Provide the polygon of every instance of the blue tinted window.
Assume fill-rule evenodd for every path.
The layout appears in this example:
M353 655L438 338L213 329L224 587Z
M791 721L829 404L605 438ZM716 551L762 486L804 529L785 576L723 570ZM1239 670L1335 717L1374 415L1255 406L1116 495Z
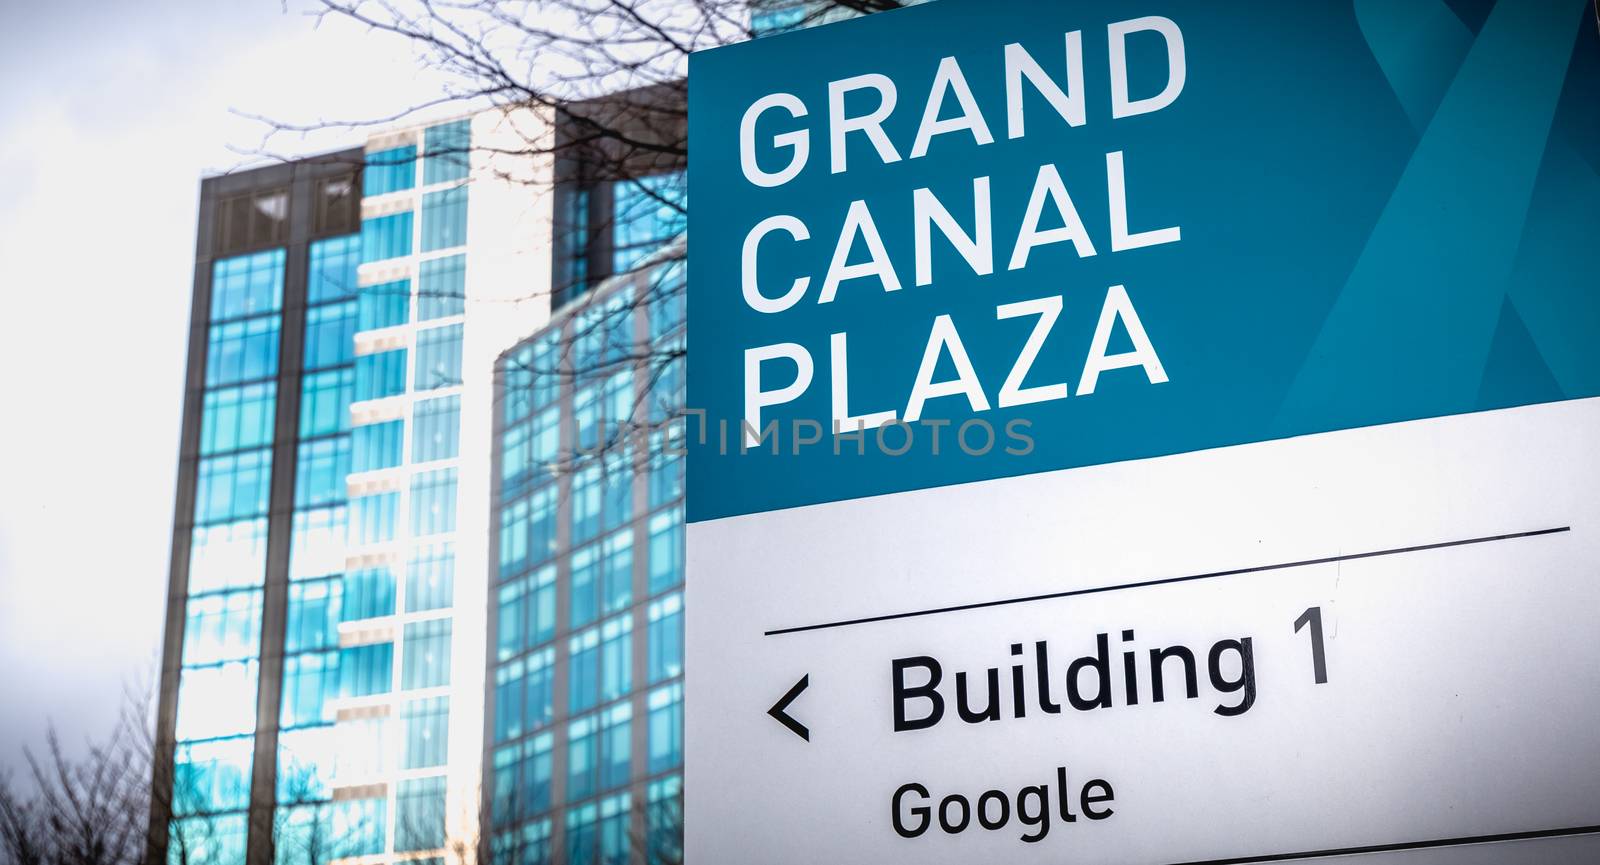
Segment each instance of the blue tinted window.
M210 320L214 322L274 312L281 308L284 270L286 252L280 248L263 252L216 261L213 266Z
M651 692L648 698L648 772L655 773L682 765L682 746L683 726L682 703L682 682L676 682Z
M294 858L289 851L296 849L326 849L324 840L332 833L330 800L336 757L338 751L332 724L281 731L278 737L277 800L280 806L274 816L274 833L278 865L293 865ZM310 848L297 846L310 843Z
M491 862L509 862L518 861L532 865L546 865L555 861L552 836L553 821L547 817L496 834L490 842Z
M470 123L467 119L429 127L424 134L424 184L429 185L463 179L468 173L470 154Z
M304 366L309 369L318 369L350 363L353 351L357 312L354 300L313 307L307 310L304 355Z
M524 733L522 709L525 663L519 660L495 669L494 713L494 742L503 742L520 736Z
M588 710L598 703L600 659L600 633L596 626L569 638L568 669L568 713L576 713Z
M567 758L567 798L569 802L586 798L595 794L598 789L598 773L600 733L598 716L591 715L576 719L569 724L567 730L568 753Z
M611 375L603 382L581 390L574 395L574 410L578 448L586 452L594 452L603 444L609 445L618 441L635 417L632 370L624 369Z
M400 280L361 288L358 300L358 330L364 331L401 325L409 321L409 311L411 287L410 280Z
M573 542L581 542L626 523L631 515L632 468L625 452L605 455L601 458L590 460L588 465L574 473L572 485Z
M419 547L414 553L408 565L407 576L406 609L410 612L424 611L449 607L453 604L455 557L453 543L443 542Z
M513 576L525 568L529 560L528 537L526 526L528 511L528 502L523 500L502 508L500 512L499 559L500 574L502 578Z
M600 846L599 853L601 865L626 865L630 860L630 854L634 847L634 840L630 828L631 793L622 792L600 801Z
M602 479L600 465L592 464L574 473L571 484L571 528L572 544L587 542L600 532L600 509Z
M650 385L648 404L649 422L659 424L680 413L685 405L685 358L681 353L674 357L656 358L651 359L653 381Z
M504 586L499 593L499 635L498 657L503 661L553 638L555 625L555 569L553 564Z
M510 425L554 401L559 392L561 348L555 333L524 344L506 358L502 365L505 375L505 422Z
M669 425L667 429L651 434L649 466L649 490L650 508L659 507L684 496L683 475L683 422L678 420Z
M333 826L330 859L380 854L384 852L386 844L387 799L381 796L376 798L340 800L333 803Z
M367 545L385 542L395 537L399 495L396 491L359 497L351 500L350 529L352 540L358 545Z
M276 392L276 384L271 381L237 387L209 390L203 396L203 411L201 427L201 454L209 454L270 445L272 441Z
M406 360L406 350L402 348L360 356L355 360L355 390L354 399L358 401L375 399L402 394L405 390Z
M673 593L651 603L648 608L648 664L649 682L656 683L681 675L683 671L683 597L681 593Z
M465 255L455 255L421 262L419 267L418 290L418 318L423 321L463 314L465 309Z
M412 188L415 184L416 146L409 145L367 154L363 176L364 196L376 196Z
M520 778L521 786L519 791L523 814L529 815L547 810L551 807L554 776L554 734L548 732L533 737L522 746L521 753Z
M681 171L642 178L619 181L613 184L614 206L613 237L613 272L620 273L630 270L641 260L684 231L687 219L687 192L685 176Z
M392 682L393 644L387 642L343 648L339 660L341 692L344 697L359 697L388 692Z
M362 261L373 262L409 255L412 250L412 236L413 214L410 210L362 221Z
M553 721L555 709L555 680L554 647L547 647L529 656L527 660L527 685L522 712L523 722L530 731L535 731Z
M339 696L340 684L339 650L311 652L290 656L284 660L284 682L279 724L285 728L332 723L336 719L331 701Z
M200 463L195 510L196 521L206 523L231 521L239 518L267 513L270 483L271 452L268 448L202 459Z
M648 525L649 535L648 560L648 589L652 595L682 583L684 551L681 507L652 515Z
M652 279L647 298L647 307L650 318L650 331L652 340L659 340L674 331L684 323L686 315L686 269L684 261L678 260L661 265Z
M582 712L601 701L613 700L625 694L631 687L632 651L632 614L620 616L569 638L569 712Z
M428 252L464 245L466 241L467 219L467 187L462 186L425 194L422 203L422 228L421 251Z
M632 614L627 614L608 621L601 626L601 663L600 700L607 701L617 699L626 694L632 688L632 635L633 623Z
M632 599L632 529L615 533L601 542L579 550L573 554L571 568L571 626L580 627L600 616L627 608Z
M313 304L354 298L357 290L357 271L361 254L361 235L354 234L315 242L310 245L308 271L308 303Z
M274 316L212 325L208 335L206 386L210 387L272 377L276 374L279 344L279 319Z
M527 638L528 600L530 585L530 579L525 577L504 585L498 590L496 612L496 628L497 648L495 659L501 661L509 660L519 654L530 644Z
M648 865L666 865L683 861L683 804L682 793L683 785L681 775L670 775L647 783L647 837L646 852Z
M599 599L599 575L597 545L581 549L573 554L571 564L569 621L571 627L581 627L596 621L600 616Z
M245 814L208 814L172 820L169 824L169 865L182 865L182 859L175 851L201 848L205 849L207 865L245 865L246 857L247 818Z
M407 624L404 631L404 659L402 671L402 687L408 690L443 686L449 684L451 657L451 622L448 618Z
M223 740L178 745L174 754L174 811L181 815L245 808L248 804L254 738L245 736Z
M496 827L508 826L521 817L521 803L517 798L520 746L514 745L495 750L491 760L492 768L486 781L490 786L490 797L489 812L485 817L485 822ZM499 834L492 841L493 861L516 861L516 854L522 851L517 831L507 831Z
M812 11L805 1L780 5L776 4L766 5L752 13L751 24L752 35L757 38L799 29L805 25L808 14Z
M445 765L447 753L447 739L449 704L448 698L443 696L409 701L404 704L401 712L404 745L402 761L402 769L415 769Z
M400 465L403 453L404 422L400 419L355 427L352 432L353 452L351 471L364 472L394 467Z
M350 471L350 440L344 436L299 444L297 451L295 508L310 508L343 501L346 497L345 480Z
M391 569L385 566L347 572L343 579L341 611L341 621L355 621L392 615L395 611L395 578Z
M350 418L349 406L354 394L355 373L350 367L342 367L319 372L306 373L302 379L301 414L299 435L303 438L333 434L347 430Z
M418 331L416 347L416 364L414 389L420 391L462 384L462 325L455 324Z
M502 577L510 577L528 565L543 562L555 552L558 489L554 485L544 487L506 508L501 512L500 561Z
M627 701L616 704L600 713L601 738L600 742L599 781L602 789L613 789L628 784L631 772L631 733L632 705Z
M187 601L182 663L192 666L255 658L259 653L262 607L262 591L258 588L191 598Z
M598 853L599 843L598 807L596 803L590 803L568 810L566 816L566 861L575 865L593 865ZM571 794L569 781L569 801L573 798ZM572 753L569 747L569 762Z
M338 749L337 735L330 724L310 728L282 731L278 738L277 798L279 803L290 803L297 807L282 809L275 814L275 841L279 865L294 865L293 850L322 850L331 832L331 808L326 803L331 797L331 785Z
M411 534L417 537L454 531L456 522L457 473L454 468L418 473L413 481L411 495Z
M569 300L584 293L589 287L589 256L593 238L594 228L590 223L591 190L579 189L574 191L568 199L566 208L567 228L565 232L566 247L568 251L567 262L567 284L566 296Z
M571 351L573 374L582 377L608 373L611 365L640 353L634 331L634 303L631 291L621 290L601 301L596 301L585 306L576 317L573 327Z
M632 704L623 702L596 714L574 720L568 727L568 752L567 799L571 801L588 797L601 790L624 785L629 780Z
M458 394L438 398L418 401L414 408L412 462L419 463L454 458L459 451L460 411L460 398Z
M528 611L528 644L535 647L540 643L545 643L555 636L555 565L551 564L530 575L533 585L527 593L531 598Z
M395 851L426 851L445 846L445 779L440 776L430 779L403 780L395 793Z
M289 589L284 651L290 653L338 648L338 624L340 620L341 580L335 577L292 583Z
M632 489L633 469L629 450L625 449L620 453L610 453L605 455L600 487L600 531L610 531L628 523L632 516Z
M560 406L551 406L528 421L507 429L502 438L502 483L505 491L512 492L526 484L548 478L560 455L560 433L561 413Z

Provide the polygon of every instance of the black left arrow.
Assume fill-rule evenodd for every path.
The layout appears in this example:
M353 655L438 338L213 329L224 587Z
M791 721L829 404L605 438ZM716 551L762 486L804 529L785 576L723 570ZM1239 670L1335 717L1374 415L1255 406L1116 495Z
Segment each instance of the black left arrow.
M803 676L769 709L767 713L798 736L809 742L809 729L785 712L789 705L809 686L809 674Z

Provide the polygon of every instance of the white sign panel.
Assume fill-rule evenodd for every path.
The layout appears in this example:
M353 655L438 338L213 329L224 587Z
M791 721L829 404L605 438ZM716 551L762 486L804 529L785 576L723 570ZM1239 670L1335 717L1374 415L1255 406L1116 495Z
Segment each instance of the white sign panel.
M688 853L703 862L1247 862L1327 850L1431 848L1448 839L1558 835L1497 849L1502 862L1600 856L1600 839L1559 837L1600 822L1600 400L1587 400L1380 427L737 517L689 526ZM768 711L803 678L807 685L775 714Z

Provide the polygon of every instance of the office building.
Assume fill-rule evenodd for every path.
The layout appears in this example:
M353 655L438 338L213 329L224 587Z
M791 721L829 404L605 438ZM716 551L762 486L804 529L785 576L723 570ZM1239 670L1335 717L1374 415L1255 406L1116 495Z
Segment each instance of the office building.
M263 665L281 668L295 457L299 446L302 379L317 373L304 368L311 282L318 285L319 310L327 285L352 287L359 255L359 149L321 158L206 179L202 184L176 511L160 690L150 840L152 856L175 861L243 861L251 814L259 813L257 768L270 780L276 755L276 700L259 687ZM349 361L318 357L312 363L336 375ZM271 640L262 631L268 619L276 625Z
M682 136L681 88L633 92L549 113L499 110L374 134L358 149L206 179L202 188L189 361L159 711L150 848L152 862L255 865L333 862L468 861L515 836L519 861L665 861L677 847L681 751L682 466L672 455L682 397L684 176L673 146L632 149L583 140L585 123L636 124Z
M670 863L681 859L683 647L683 532L684 266L681 243L669 243L682 226L683 174L671 172L605 184L591 194L611 197L611 277L567 304L550 325L501 357L497 370L495 571L492 602L486 816L493 862Z
M497 111L375 135L360 149L206 179L202 186L187 382L157 729L150 849L151 861L259 865L370 857L367 861L459 856L477 831L481 745L492 369L501 351L548 319L553 268L549 156L552 123L535 111Z

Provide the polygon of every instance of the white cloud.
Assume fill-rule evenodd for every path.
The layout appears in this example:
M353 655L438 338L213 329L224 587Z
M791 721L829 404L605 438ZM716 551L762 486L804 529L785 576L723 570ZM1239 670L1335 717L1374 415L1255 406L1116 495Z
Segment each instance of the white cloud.
M117 708L123 682L154 675L165 600L199 178L245 160L227 147L258 144L261 126L229 112L234 108L296 121L379 115L425 99L439 91L405 45L333 19L315 31L301 15L282 15L271 1L252 5L190 1L110 6L93 20L69 20L78 4L36 4L33 21L10 21L0 105L0 395L5 405L0 433L0 658L10 698L0 702L0 743L38 742L48 716L60 723L69 740L104 731ZM273 139L274 150L298 154L361 143L362 131ZM0 752L0 765L15 760L15 752Z

